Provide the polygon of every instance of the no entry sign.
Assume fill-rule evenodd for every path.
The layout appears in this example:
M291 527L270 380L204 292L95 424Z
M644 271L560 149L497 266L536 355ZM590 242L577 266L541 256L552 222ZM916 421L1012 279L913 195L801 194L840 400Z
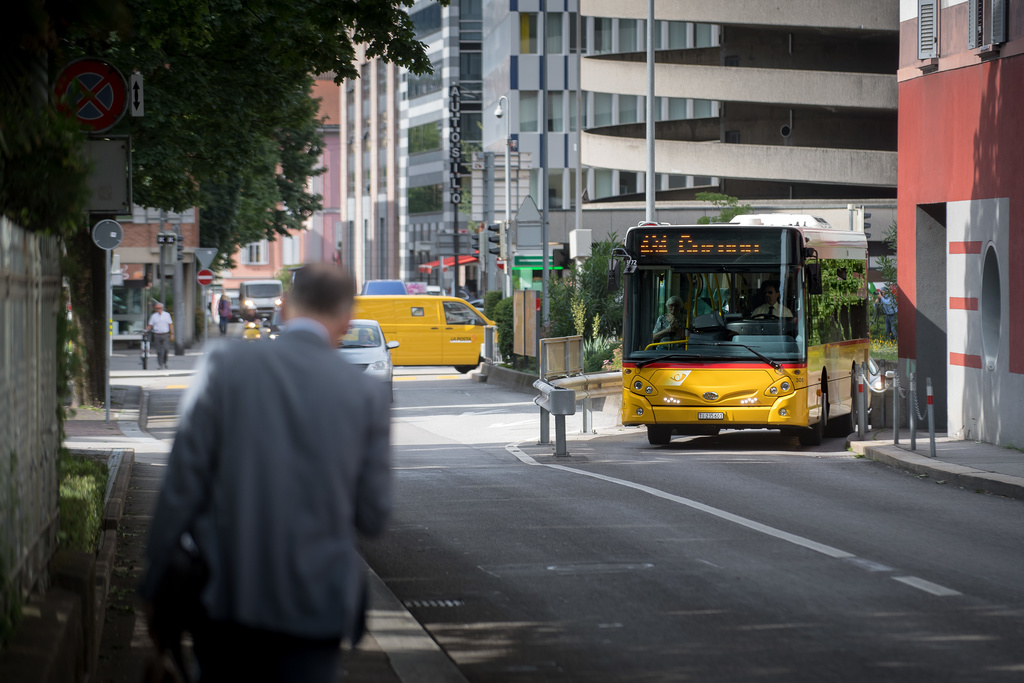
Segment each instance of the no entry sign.
M213 282L214 278L213 272L208 269L203 269L197 272L197 281L199 285L205 286L209 285Z
M59 103L70 91L71 101L60 103L61 110L72 112L79 121L82 127L92 132L103 132L114 126L122 118L127 106L127 92L123 77L117 69L108 63L97 59L86 58L71 63L60 73L55 86L54 93Z

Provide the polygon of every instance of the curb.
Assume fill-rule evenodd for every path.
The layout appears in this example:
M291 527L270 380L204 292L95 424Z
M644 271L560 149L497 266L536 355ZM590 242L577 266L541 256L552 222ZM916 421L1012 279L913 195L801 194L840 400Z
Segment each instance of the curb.
M878 462L918 475L925 475L936 480L937 484L948 484L970 490L1017 499L1024 500L1024 482L1018 477L993 473L966 466L943 462L902 449L896 446L873 446L867 442L847 440L847 447L857 453Z

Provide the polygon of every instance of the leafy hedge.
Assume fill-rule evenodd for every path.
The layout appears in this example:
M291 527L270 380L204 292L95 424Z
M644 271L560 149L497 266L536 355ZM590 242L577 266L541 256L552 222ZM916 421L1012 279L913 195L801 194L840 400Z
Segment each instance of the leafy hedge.
M99 543L105 494L108 477L108 471L105 465L90 460L67 456L61 459L59 496L60 530L57 535L61 548L90 552L94 552Z

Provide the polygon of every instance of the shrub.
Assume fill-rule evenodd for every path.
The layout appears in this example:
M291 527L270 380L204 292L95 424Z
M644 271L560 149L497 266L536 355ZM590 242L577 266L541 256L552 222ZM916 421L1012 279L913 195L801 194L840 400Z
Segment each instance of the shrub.
M607 363L613 362L615 350L622 348L619 340L611 337L599 337L590 339L585 339L583 343L584 367L584 372L588 373L606 371L608 370ZM621 354L619 360L621 365Z
M488 319L495 320L494 315L494 307L502 300L503 296L502 292L499 290L488 290L484 296L484 306L483 313Z
M105 465L85 459L65 456L60 464L59 509L60 519L59 544L64 548L89 552L94 552L99 542L103 509L108 473Z
M514 321L513 298L509 297L500 300L493 307L493 319L496 323L498 336L498 348L504 362L509 362L513 359L514 339Z

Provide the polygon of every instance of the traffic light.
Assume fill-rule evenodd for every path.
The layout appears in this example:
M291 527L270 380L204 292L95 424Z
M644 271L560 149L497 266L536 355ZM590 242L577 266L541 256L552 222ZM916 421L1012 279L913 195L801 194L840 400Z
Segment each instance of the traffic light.
M170 264L174 262L176 257L176 237L175 233L167 231L160 231L157 235L157 242L160 248L160 262L164 264Z
M471 235L471 251L474 253L480 254L480 232L473 232Z
M488 224L487 229L490 234L488 236L488 242L496 246L489 247L489 253L496 255L499 259L503 260L507 259L506 245L505 240L505 222L499 222L492 224Z

